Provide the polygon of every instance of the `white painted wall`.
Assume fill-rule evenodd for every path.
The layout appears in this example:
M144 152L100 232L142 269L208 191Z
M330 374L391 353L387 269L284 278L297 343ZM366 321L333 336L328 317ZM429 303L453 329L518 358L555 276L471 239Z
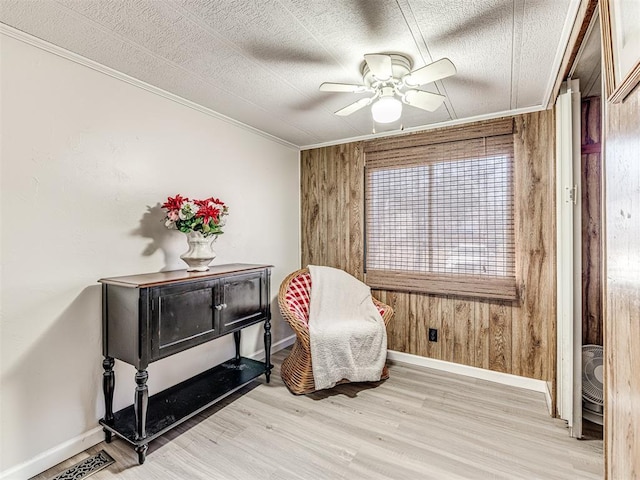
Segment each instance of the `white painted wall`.
M0 472L33 475L34 461L39 455L42 470L58 450L77 444L83 437L95 442L97 421L104 413L101 389L101 300L98 279L102 277L185 268L178 256L187 249L183 234L164 229L158 204L176 193L198 198L217 195L231 207L225 234L218 239L216 264L236 262L273 264L272 281L274 343L291 335L275 304L277 288L286 274L299 267L299 189L298 150L9 37L2 35L1 40L1 301L1 368L0 419L2 431ZM149 385L151 394L232 356L233 340L226 337L150 365ZM133 368L117 361L115 406L117 410L133 402ZM243 354L251 354L262 349L262 328L254 325L243 337Z

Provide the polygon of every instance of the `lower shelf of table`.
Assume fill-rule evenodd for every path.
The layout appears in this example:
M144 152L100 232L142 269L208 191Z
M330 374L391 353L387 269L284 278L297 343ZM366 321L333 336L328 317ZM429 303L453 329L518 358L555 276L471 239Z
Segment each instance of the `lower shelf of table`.
M232 359L187 380L149 397L146 426L146 437L142 439L136 439L134 406L132 405L115 413L113 424L108 424L102 419L98 422L112 432L137 446L146 444L182 422L190 418L266 372L265 363L242 357L238 360Z

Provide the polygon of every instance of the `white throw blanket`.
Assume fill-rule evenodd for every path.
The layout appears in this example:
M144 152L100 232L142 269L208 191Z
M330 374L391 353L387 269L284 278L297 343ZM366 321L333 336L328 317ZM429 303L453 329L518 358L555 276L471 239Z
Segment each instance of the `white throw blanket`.
M373 302L370 292L370 287L343 271L335 268L309 265L312 282L310 299L309 326L311 357L315 385L317 389L332 388L339 380L346 379L354 382L379 381L386 360L387 344L387 336L384 322Z

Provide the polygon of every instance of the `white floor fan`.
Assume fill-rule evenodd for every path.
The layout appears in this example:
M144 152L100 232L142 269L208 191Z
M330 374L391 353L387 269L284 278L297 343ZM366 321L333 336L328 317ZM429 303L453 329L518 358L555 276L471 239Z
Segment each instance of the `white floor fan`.
M604 375L603 364L603 347L598 345L584 345L582 348L582 362L583 370L582 381L583 389L582 393L583 401L583 417L599 425L603 425L603 379Z

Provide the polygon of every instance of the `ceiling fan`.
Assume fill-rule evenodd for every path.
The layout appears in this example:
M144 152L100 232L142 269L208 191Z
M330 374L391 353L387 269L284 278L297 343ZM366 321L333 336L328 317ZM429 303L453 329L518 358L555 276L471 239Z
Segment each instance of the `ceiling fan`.
M325 82L320 85L320 91L329 92L362 93L366 92L373 93L372 97L362 98L334 113L340 116L347 116L366 106L371 105L373 120L379 123L389 123L398 120L402 113L402 103L428 111L434 111L443 103L445 96L421 90L416 87L455 75L456 71L454 64L447 58L443 58L411 72L411 60L404 55L396 54L364 54L365 63L362 68L363 84L349 84Z

